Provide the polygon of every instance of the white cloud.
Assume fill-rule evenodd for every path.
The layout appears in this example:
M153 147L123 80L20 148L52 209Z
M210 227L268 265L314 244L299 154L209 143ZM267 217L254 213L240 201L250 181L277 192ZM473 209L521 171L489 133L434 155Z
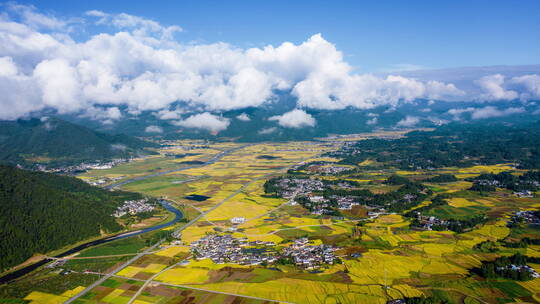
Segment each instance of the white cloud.
M274 116L268 119L272 121L278 121L279 126L290 128L295 128L312 127L316 125L316 121L311 115L307 113L303 110L295 109L282 115Z
M298 107L321 109L342 109L348 107L367 109L385 105L393 109L400 102L410 102L417 98L453 100L471 97L451 83L429 80L421 81L417 79L391 75L383 77L366 74L356 74L337 48L317 33L299 45L284 41L281 45L259 48L241 49L225 43L199 44L182 44L173 38L182 29L175 25L165 26L155 21L123 13L115 14L94 10L88 11L76 26L90 27L96 24L111 30L82 40L73 39L68 28L76 21L38 12L34 7L13 5L0 18L0 119L14 119L42 109L52 109L61 113L84 112L96 107L111 106L125 108L130 114L153 110L160 119L179 119L184 109L170 110L171 104L181 100L186 108L217 113L224 111L264 105L275 99L274 90L290 90L298 99ZM515 91L506 89L503 76L492 76L478 80L486 99L531 98L538 95L537 74L527 78L512 78L511 84L522 86L530 94L517 96Z
M462 114L466 113L470 113L472 119L482 119L507 116L515 114L524 113L525 109L522 107L512 107L505 109L499 109L495 107L491 106L484 106L486 107L476 108L472 107L451 109L447 113L453 116L454 120L462 120Z
M18 73L18 69L14 62L13 63L13 58L5 56L7 57L0 57L0 77L13 77L17 75Z
M207 130L213 133L216 133L224 130L228 127L230 123L229 119L214 115L207 112L203 112L205 113L196 114L189 117L187 119L174 122L175 125L184 127L189 128L195 128L200 129Z
M469 108L461 108L451 109L447 111L447 114L449 114L453 116L453 120L461 120L461 117L463 113L469 113L474 111L476 109L472 107L467 107Z
M150 125L145 128L145 132L148 133L163 133L163 129L161 127L154 125Z
M277 129L276 127L270 127L268 128L264 128L258 131L257 133L260 135L265 135L273 133L278 130Z
M156 117L162 120L166 120L179 119L184 112L182 109L168 110L170 109L163 109L153 114L156 116Z
M398 127L411 127L417 125L420 121L420 119L418 117L412 116L407 115L404 119L400 120L397 124Z
M52 60L44 60L37 65L34 71L33 76L42 91L42 100L45 105L52 107L60 111L60 113L70 112L78 110L86 106L82 103L76 101L81 100L81 90L76 69L69 64L65 59L54 59Z
M376 125L378 122L378 118L376 117L374 117L370 119L365 123L368 125Z
M30 5L23 5L17 4L13 2L9 2L5 5L7 10L18 15L22 20L22 22L31 27L36 29L63 30L67 28L68 22L62 20L50 15L39 13L35 7Z
M502 74L494 74L492 75L485 76L476 81L484 93L479 96L480 99L489 101L494 100L510 100L518 98L518 93L511 90L507 90L503 87L505 78Z
M240 115L236 116L237 119L243 121L251 121L251 118L245 113L241 113Z
M109 121L112 123L113 120L117 120L121 118L122 118L122 114L119 108L117 107L105 107L107 108L99 107L91 107L86 109L84 115L83 113L82 117L87 117L96 120Z
M170 26L163 26L155 21L124 13L116 14L110 14L97 10L91 10L86 12L86 15L92 17L97 17L96 25L110 25L122 30L132 30L132 33L136 36L142 37L151 41L149 37L158 34L156 38L169 40L173 38L174 33L182 31L182 28L176 25Z
M487 107L479 108L475 109L472 113L471 118L476 119L482 119L507 116L515 114L524 113L525 109L521 107L511 107L506 109L500 110L494 107L490 106L485 106Z
M513 77L511 80L512 83L520 85L525 89L523 93L519 96L523 100L536 99L540 99L540 76L535 74L527 75Z

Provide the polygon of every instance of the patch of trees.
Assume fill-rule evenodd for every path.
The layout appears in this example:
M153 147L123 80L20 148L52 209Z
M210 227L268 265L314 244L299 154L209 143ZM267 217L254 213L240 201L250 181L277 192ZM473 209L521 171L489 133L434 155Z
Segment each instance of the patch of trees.
M462 219L458 220L454 219L447 220L447 223L444 225L433 225L432 229L439 231L448 230L453 231L457 233L461 233L466 231L478 225L486 222L487 218L483 215L479 215L466 219Z
M536 239L530 239L532 238L525 237L516 242L509 242L505 241L501 244L503 244L503 246L510 248L527 248L529 244L530 245L540 245L540 239L534 238Z
M277 197L277 193L281 190L280 186L278 184L279 180L283 179L280 177L276 177L265 181L264 185L263 186L265 194L270 195Z
M160 230L152 235L152 236L145 240L145 244L148 246L154 245L156 243L162 240L166 242L169 242L173 240L172 231L168 230Z
M385 182L386 184L395 185L402 185L410 183L410 181L406 178L402 176L396 175L391 175Z
M436 208L437 207L448 205L448 202L445 200L449 198L449 194L440 194L438 195L437 195L431 199L431 204L416 209L405 214L404 215L404 216L409 217L416 217L417 212L418 213L425 213L432 209Z
M529 171L519 177L510 173L512 172L505 171L495 174L492 173L482 174L474 178L468 179L468 180L473 182L473 186L469 190L484 192L495 191L497 187L508 189L514 191L522 191L526 190L535 191L539 189L540 179L540 171L536 171Z
M506 278L514 280L524 281L533 279L533 273L527 265L528 262L532 263L536 263L540 262L540 258L528 257L518 253L512 256L506 256L500 257L492 261L484 261L480 267L471 269L473 270L470 271L485 278Z
M25 261L35 253L44 253L99 235L103 232L109 233L118 231L122 228L111 214L126 200L142 199L140 194L118 191L108 191L88 184L76 178L41 172L33 172L6 166L0 166L0 227L0 253L0 269L4 270Z
M496 242L491 241L487 240L489 241L484 241L473 246L473 250L474 249L480 252L487 253L492 253L498 251L497 244Z
M440 127L433 131L417 131L408 133L406 137L392 140L382 139L371 139L359 141L352 146L344 146L341 150L325 154L329 156L342 158L341 163L358 163L368 159L375 160L380 163L386 163L398 168L408 170L437 168L453 166L466 167L478 164L489 165L508 162L518 163L520 168L531 169L540 169L540 122L526 127L518 127L499 125L469 125L451 124Z

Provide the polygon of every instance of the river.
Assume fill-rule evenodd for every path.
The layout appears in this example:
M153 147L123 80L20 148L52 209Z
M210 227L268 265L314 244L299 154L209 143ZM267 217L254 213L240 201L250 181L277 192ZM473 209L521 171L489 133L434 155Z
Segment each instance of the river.
M173 207L171 204L164 200L160 200L160 202L165 209L175 214L175 218L169 222L154 226L139 230L122 233L108 237L84 243L59 254L53 257L56 258L62 258L81 251L88 248L113 241L126 238L161 229L170 226L174 224L184 217L181 211ZM44 265L53 260L50 258L46 258L42 260L9 273L4 276L0 277L0 284L7 283L20 277Z

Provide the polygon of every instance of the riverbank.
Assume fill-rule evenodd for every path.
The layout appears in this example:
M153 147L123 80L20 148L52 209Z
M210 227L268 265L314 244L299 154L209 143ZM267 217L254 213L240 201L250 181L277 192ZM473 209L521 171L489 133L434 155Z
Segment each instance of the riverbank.
M168 202L164 200L160 200L160 202L165 209L176 216L170 221L142 229L115 234L89 241L83 242L77 245L71 246L71 248L54 255L53 258L63 258L81 251L85 249L106 243L134 236L168 227L180 221L183 217L183 213L178 209L174 207ZM27 274L51 261L51 258L45 258L32 264L21 267L5 273L0 278L0 284L8 283Z

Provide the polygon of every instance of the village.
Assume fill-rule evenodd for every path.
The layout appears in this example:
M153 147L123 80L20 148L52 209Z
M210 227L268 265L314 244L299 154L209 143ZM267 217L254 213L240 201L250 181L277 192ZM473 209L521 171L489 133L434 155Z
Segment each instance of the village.
M122 206L118 207L116 211L113 214L114 217L121 217L127 214L132 215L147 212L153 211L156 207L152 204L148 203L149 202L148 198L137 200L133 200L125 201Z
M291 246L283 248L281 252L275 249L275 242L252 241L248 241L247 238L236 238L228 234L221 235L217 234L212 234L190 243L192 253L196 260L210 259L217 264L229 263L245 265L266 265L282 261L287 261L303 269L309 270L316 269L326 264L334 264L337 258L334 254L335 248L331 246L323 245L309 245L309 241L306 237L295 240Z
M518 211L513 214L511 218L508 222L508 225L523 223L535 225L540 225L540 211Z
M118 159L113 159L108 161L104 161L92 163L88 163L84 162L79 164L73 165L50 168L44 165L40 164L36 167L37 171L61 174L72 175L78 174L86 172L90 170L101 170L113 168L113 167L123 163L131 162L135 160L139 160L142 158L120 158Z

